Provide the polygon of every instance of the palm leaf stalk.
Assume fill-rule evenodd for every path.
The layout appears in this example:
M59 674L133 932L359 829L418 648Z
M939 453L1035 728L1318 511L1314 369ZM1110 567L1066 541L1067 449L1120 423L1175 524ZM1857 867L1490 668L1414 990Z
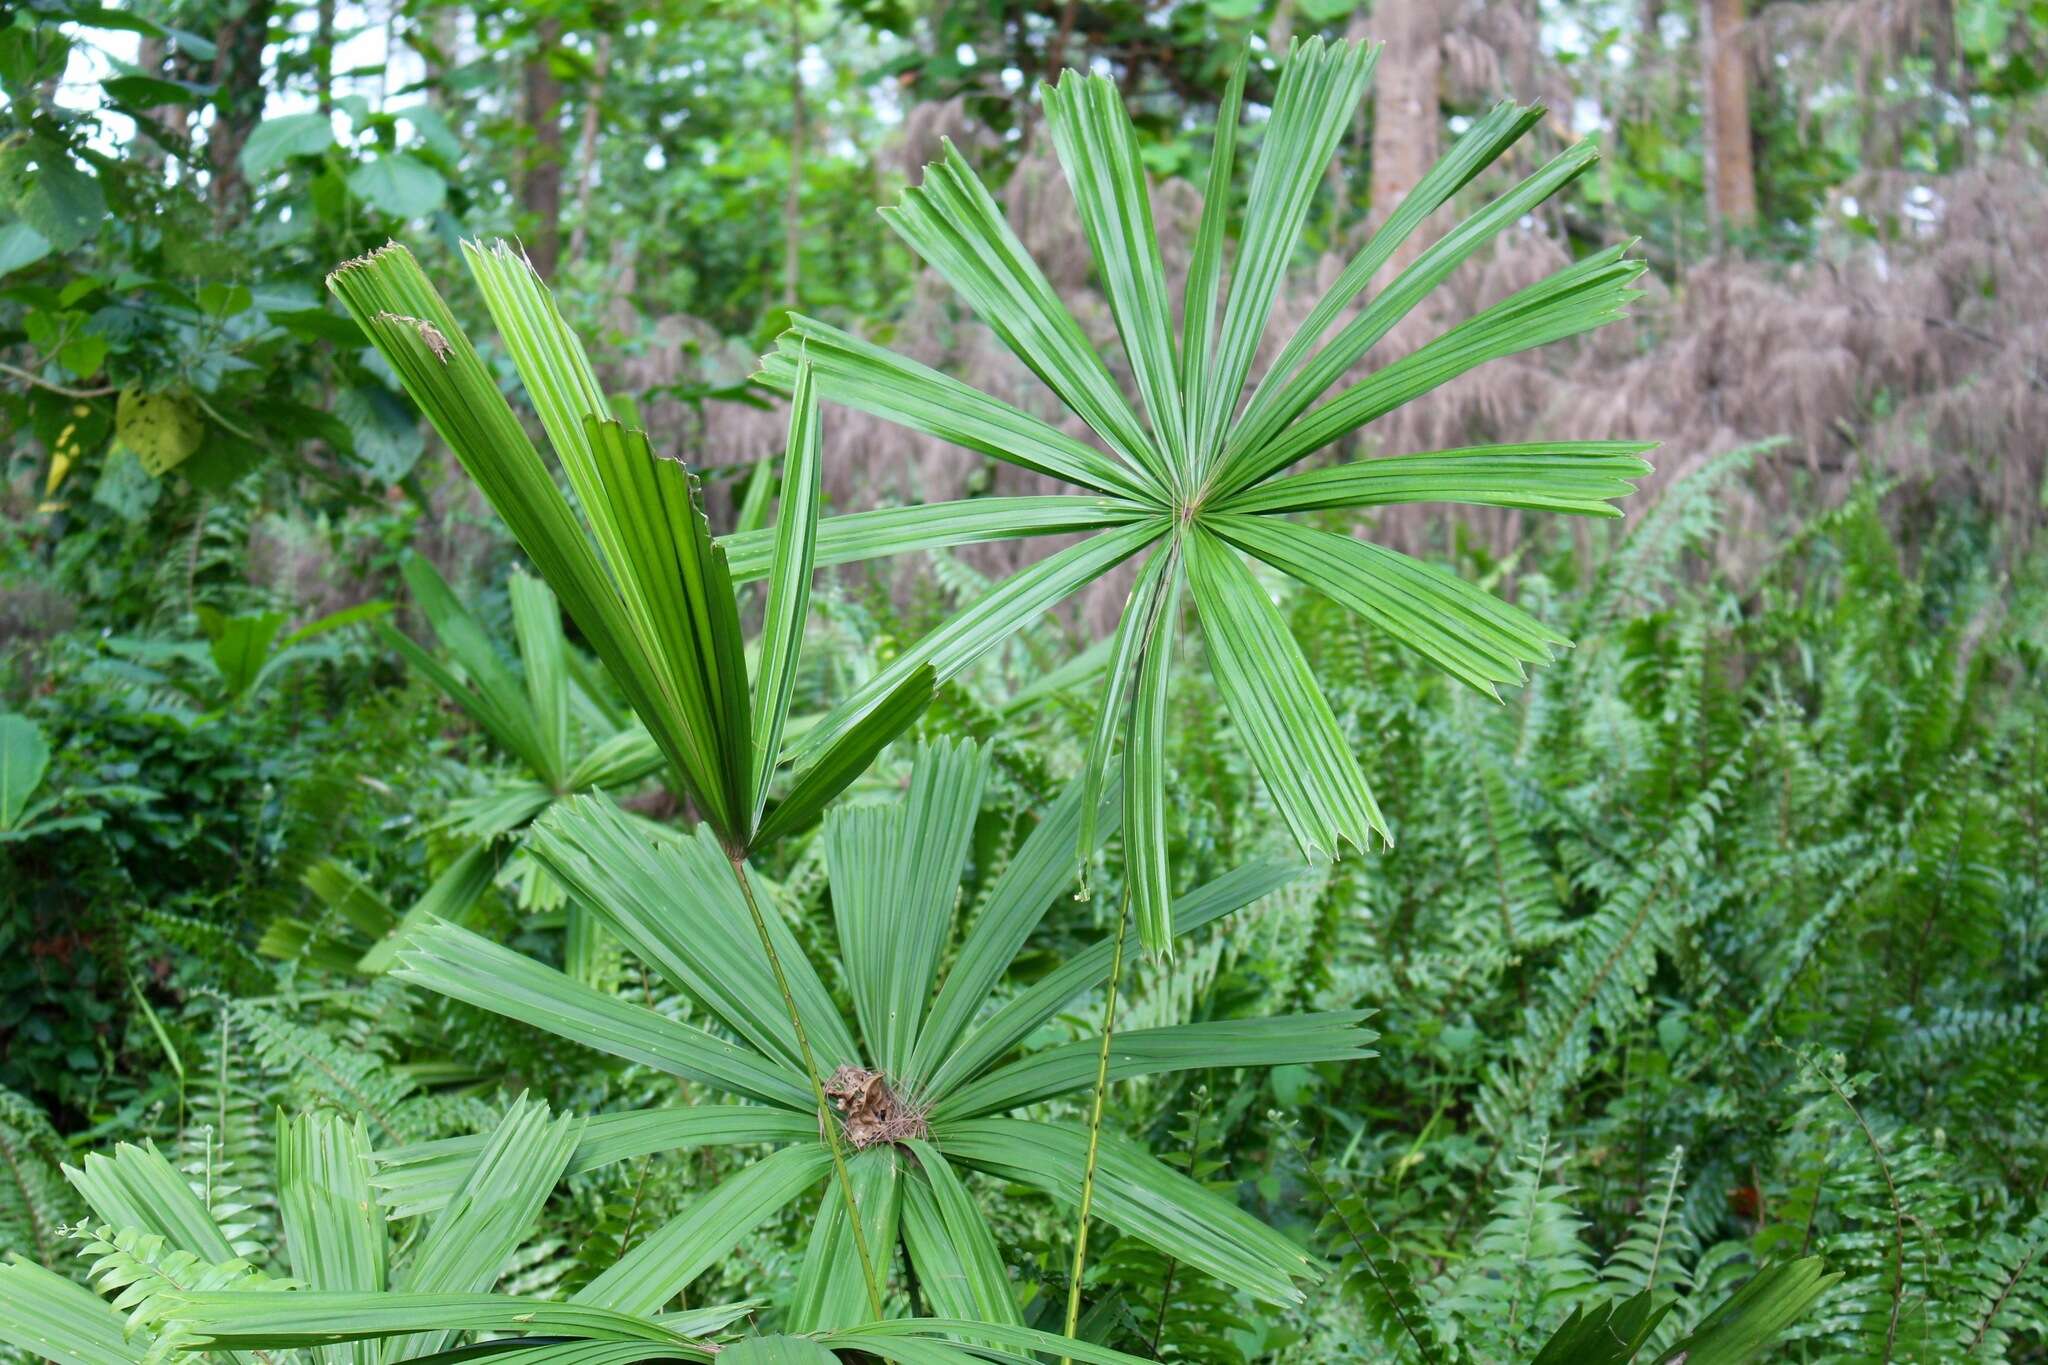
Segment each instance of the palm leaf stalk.
M725 553L710 537L696 479L682 464L655 458L644 434L614 420L586 354L527 260L507 248L465 244L465 255L580 506L580 520L450 311L410 253L394 245L343 266L328 281L509 526L615 678L723 851L783 998L859 1254L871 1316L880 1317L884 1307L840 1134L773 936L755 901L745 865L750 854L806 824L929 704L933 670L912 669L881 705L806 756L780 803L769 804L806 620L817 539L819 419L807 370L795 377L781 511L766 569L770 582L760 668L750 699L738 612Z
M1293 517L1435 501L1607 517L1647 469L1644 443L1549 441L1402 454L1287 472L1400 407L1484 363L1584 332L1620 317L1643 267L1614 246L1577 261L1346 386L1344 377L1456 267L1592 165L1592 144L1573 145L1444 234L1342 324L1338 321L1435 212L1539 123L1543 110L1504 103L1481 118L1387 216L1254 384L1250 374L1320 181L1367 87L1379 47L1297 40L1277 76L1225 291L1223 261L1245 69L1241 63L1224 97L1177 339L1135 134L1112 81L1071 72L1041 91L1047 122L1079 212L1140 402L1134 407L966 160L951 146L883 217L1095 437L1090 444L949 376L801 314L759 366L763 383L790 392L806 370L823 397L1075 486L1077 495L988 498L830 517L818 525L818 561L832 563L980 541L1085 531L1089 537L1013 574L843 699L792 747L797 758L834 743L919 668L946 678L1120 562L1146 560L1125 610L1087 770L1100 786L1126 709L1147 705L1142 646L1160 599L1189 591L1225 705L1303 854L1319 858L1389 839L1387 822L1302 652L1246 556L1333 599L1489 697L1570 642L1543 623L1444 570ZM1139 939L1155 955L1171 951L1159 726L1126 729L1125 839ZM726 540L736 577L765 567L769 538L759 532Z
M1111 1048L1129 918L1130 900L1128 891L1120 900L1110 975L1105 998L1102 1029L1089 1122L1089 1137L1080 1198L1076 1212L1076 1232L1064 1326L1065 1336L1075 1338L1078 1331L1089 1227L1105 1098L1108 1085Z

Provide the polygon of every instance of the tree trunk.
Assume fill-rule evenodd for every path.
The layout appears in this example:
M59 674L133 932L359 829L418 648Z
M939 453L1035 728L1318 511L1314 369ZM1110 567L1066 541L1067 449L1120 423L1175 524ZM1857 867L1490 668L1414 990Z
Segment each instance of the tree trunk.
M318 109L323 113L331 113L333 108L333 61L336 0L319 0L316 10L316 28L313 55L315 60Z
M789 88L792 122L789 138L788 177L784 217L785 238L783 303L786 308L794 309L798 301L801 225L800 219L804 145L807 134L807 115L801 69L803 46L801 0L791 0L788 23L789 63Z
M525 60L523 75L523 118L533 133L533 144L527 158L521 193L522 208L534 219L534 229L527 243L527 255L544 279L553 277L559 259L563 150L563 138L560 120L562 90L547 57L561 42L561 20L549 16L535 24L535 47Z
M1706 163L1709 210L1717 250L1724 244L1727 230L1752 227L1758 217L1745 61L1741 41L1745 0L1704 0L1705 18L1702 29L1706 92Z
M462 31L461 14L451 7L436 7L429 12L427 37L430 53L426 58L428 70L427 97L430 108L445 115L452 112L453 102L448 93L447 75L461 64Z
M273 0L239 0L215 34L216 50L213 70L215 118L207 137L207 162L210 178L210 198L217 219L225 219L247 194L239 162L240 153L250 133L261 120L264 101L263 56Z
M597 142L601 113L612 57L612 34L604 33L597 38L594 76L586 97L578 148L578 163L574 218L569 247L570 261L573 267L584 259L589 235L589 215L597 158Z
M174 149L182 156L189 148L189 119L185 105L168 104L147 108L141 112L148 126L142 130L137 146L137 158L151 184L163 181L167 149ZM141 75L170 78L170 49L164 38L145 35L139 38L136 67Z
M1376 229L1439 158L1440 148L1440 84L1442 16L1435 0L1380 0L1373 10L1375 34L1386 44L1375 73L1370 186L1370 222ZM1418 233L1407 240L1379 273L1381 286L1414 260L1426 244Z

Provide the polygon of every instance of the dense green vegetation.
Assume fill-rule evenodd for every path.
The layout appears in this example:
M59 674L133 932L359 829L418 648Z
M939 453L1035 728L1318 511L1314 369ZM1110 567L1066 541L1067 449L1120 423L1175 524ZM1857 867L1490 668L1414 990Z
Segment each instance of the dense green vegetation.
M614 1365L661 1359L1713 1362L2048 1359L2048 915L2042 336L2047 13L1977 0L1916 6L1696 3L519 7L186 0L108 9L39 0L0 20L0 660L0 1355L90 1365L205 1359Z

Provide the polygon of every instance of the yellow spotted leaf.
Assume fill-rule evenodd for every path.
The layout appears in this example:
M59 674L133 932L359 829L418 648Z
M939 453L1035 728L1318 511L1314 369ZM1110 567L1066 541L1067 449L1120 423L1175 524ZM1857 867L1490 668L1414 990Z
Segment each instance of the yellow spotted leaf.
M116 430L119 441L135 453L145 471L159 478L197 452L203 437L203 420L193 406L173 395L146 393L129 388L120 393L116 411Z

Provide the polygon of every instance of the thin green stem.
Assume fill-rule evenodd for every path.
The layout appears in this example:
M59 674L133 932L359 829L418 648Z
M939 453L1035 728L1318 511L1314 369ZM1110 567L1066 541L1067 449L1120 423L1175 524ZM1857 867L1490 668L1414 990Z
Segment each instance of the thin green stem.
M874 1319L882 1320L884 1311L880 1287L841 1142L840 1125L831 1110L796 1002L754 893L744 859L735 857L730 862L787 1010L818 1110L819 1122L830 1147L838 1184L845 1204L863 1274L866 1292Z
M1077 1216L1076 1236L1065 1321L1065 1335L1073 1339L1077 1333L1100 1133L1108 1082L1108 1071L1130 907L1130 893L1127 885L1120 901L1112 961L1106 997L1083 1180ZM1062 1365L1071 1365L1071 1359L1063 1358Z

